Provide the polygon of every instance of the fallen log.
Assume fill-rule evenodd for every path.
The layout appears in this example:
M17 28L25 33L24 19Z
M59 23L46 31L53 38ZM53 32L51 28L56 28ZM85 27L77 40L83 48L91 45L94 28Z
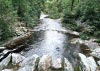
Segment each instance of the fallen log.
M32 33L28 33L17 37L15 37L11 40L4 44L4 48L5 47L8 49L13 49L20 45L24 44L24 43L28 41L26 40L30 40L32 37Z
M60 32L66 34L68 34L74 37L75 38L79 38L80 34L78 32L70 30L62 30L50 29L44 29L36 30L38 29L34 30L30 30L30 32L34 32L43 31L55 31Z

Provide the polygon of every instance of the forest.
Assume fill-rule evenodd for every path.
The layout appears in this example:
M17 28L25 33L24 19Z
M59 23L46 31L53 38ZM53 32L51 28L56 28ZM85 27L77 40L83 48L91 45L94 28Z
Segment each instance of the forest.
M99 71L100 69L100 0L0 0L0 62L9 55L12 54L12 58L13 56L13 51L15 54L18 50L18 54L22 52L23 54L21 55L30 54L31 57L31 49L34 49L33 54L41 54L40 56L46 52L49 53L48 49L46 50L50 45L52 49L51 51L52 53L56 58L56 52L53 53L53 48L58 51L58 54L57 57L60 53L60 47L65 48L66 48L66 51L61 51L61 56L65 54L64 58L65 57L68 58L69 62L71 62L74 69L75 70L61 70L64 68L59 68L59 58L58 61L58 67L56 67L56 65L51 69L55 69L57 68L60 70L54 70L54 71ZM78 59L77 55L79 55L80 59L82 59L81 56L83 56L79 53L83 53L87 58L90 56L93 56L94 61L97 61L98 61L98 65L97 62L96 63L97 65L98 66L94 65L93 70L90 64L90 70L89 70L88 65L87 66L84 62L83 65L86 65L86 68L78 67L81 65L78 65ZM19 70L15 68L17 66L15 65L13 66L14 68L15 69L10 71L53 71L53 70L40 69L41 67L42 69L42 65L40 64L41 65L39 69L37 70L35 70L37 67L33 70ZM4 58L2 58L2 52L6 50L8 50L10 51L5 54L4 56L3 54ZM1 64L0 71L7 71L2 69L9 68L6 64L6 67L2 68L3 67ZM41 19L40 18L42 14L47 15L49 15L45 18ZM97 47L98 54L96 55L94 54L92 55L93 51L94 53ZM40 48L42 49L35 51L35 46L37 48L42 47ZM74 35L75 38L71 37L69 36ZM94 70L96 69L94 67L97 67L98 70ZM60 19L60 25L58 21L58 20ZM71 44L71 42L75 43L75 45L73 44ZM73 33L75 32L79 33L77 34ZM27 48L25 47L29 47L29 51ZM2 47L7 47L3 49L2 48ZM64 36L64 35L68 37L67 38L65 37ZM28 41L26 40L29 40L29 43L27 43ZM39 45L34 45L37 43ZM43 46L47 48L42 48ZM79 44L80 50L78 47ZM47 23L47 25L45 24L43 23ZM62 30L63 28L64 26L64 30ZM61 32L62 34L58 33ZM6 54L8 55L5 57ZM48 24L52 23L51 24L51 25ZM36 30L33 29L37 28L36 29ZM78 52L75 51L79 50L78 51ZM76 52L76 54L73 53ZM49 56L46 57L49 58ZM34 48L30 48L33 47L34 47ZM72 48L75 47L77 48ZM24 48L23 50L21 49ZM43 49L44 51L41 50ZM66 58L65 61L66 63ZM66 34L67 32L67 36Z
M99 37L100 31L100 18L99 20L100 14L100 7L99 0L82 0L84 1L78 0L46 0L48 1L42 0L38 0L40 1L34 0L35 1L31 0L16 0L0 0L0 41L2 41L6 40L11 37L16 36L15 30L14 29L15 25L19 22L23 22L25 25L25 27L28 27L33 28L38 22L41 12L43 12L50 15L51 18L62 18L63 25L69 29L71 29L77 31L81 33L80 37L83 39L95 38L99 39L96 41L98 42L100 41ZM81 24L75 22L80 20Z

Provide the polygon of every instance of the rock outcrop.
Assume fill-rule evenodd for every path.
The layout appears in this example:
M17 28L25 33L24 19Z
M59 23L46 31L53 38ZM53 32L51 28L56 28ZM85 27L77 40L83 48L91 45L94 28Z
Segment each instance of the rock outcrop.
M16 65L17 64L21 63L25 58L25 57L21 55L16 53L12 53L12 64Z
M9 54L5 59L0 62L0 71L9 64L9 63L11 59L11 54Z
M17 48L15 47L23 44L27 41L25 40L28 40L32 38L32 33L28 33L17 37L15 37L10 41L9 41L3 45L8 49L12 49Z
M64 59L64 71L74 71L74 70L71 63L65 58Z
M93 56L100 59L100 48L97 48L93 50L91 54Z
M60 58L58 58L52 62L52 67L55 69L59 69L63 68L63 60Z
M49 71L52 65L52 60L51 56L47 55L43 55L39 62L38 67L39 71Z
M82 71L96 71L97 66L95 61L93 57L87 57L83 54L79 53L80 63Z
M96 62L98 63L99 67L100 65L100 60Z
M20 63L20 67L18 71L36 71L38 64L39 60L39 56L38 55L34 55L30 57L24 59L22 63Z

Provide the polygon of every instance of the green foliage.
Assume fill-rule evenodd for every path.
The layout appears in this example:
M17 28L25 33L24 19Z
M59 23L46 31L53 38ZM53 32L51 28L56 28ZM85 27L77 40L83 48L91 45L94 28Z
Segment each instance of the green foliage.
M100 43L100 38L95 41L98 43Z
M40 16L41 10L42 12L44 0L39 1L41 0L16 0L18 1L14 0L13 0L13 4L14 8L17 12L17 14L19 18L20 21L24 21L28 27L32 27L37 24L38 20Z
M100 31L100 3L99 5L100 1L98 0L90 0L92 1L88 0L85 0L81 2L77 8L76 14L80 14L78 15L82 22L85 22L85 24L91 26L89 27L93 29L91 29L92 34L90 35L92 35L99 38L100 32L97 31ZM89 32L88 31L88 33L89 33Z
M27 27L32 27L33 29L34 25L36 25L38 22L38 20L40 16L41 10L42 12L44 5L44 1L46 0L0 0L0 40L3 40L1 41L6 40L8 39L6 38L12 37L14 34L14 32L12 28L13 28L15 20L16 21L20 21L25 23Z
M1 36L0 40L4 40L13 35L11 33L12 31L12 30L11 26L13 22L14 19L13 14L12 0L0 0L0 38Z
M81 71L79 64L78 66L76 66L74 67L74 71Z
M58 7L57 9L57 4L56 0L47 0L45 3L45 8L44 12L50 15L51 18L59 18L60 15L59 14Z
M95 37L100 38L100 31L99 33L100 29L99 26L100 28L100 3L99 5L100 1L98 0L87 0L79 1L81 0L77 1L79 0L74 0L74 3L73 10L70 10L70 8L71 4L70 6L71 1L67 0L68 1L66 5L68 5L68 4L70 5L65 8L63 14L64 12L63 20L64 26L73 30L81 32L80 38L81 37L83 39L89 39L91 37ZM81 20L82 24L83 22L84 24L89 26L89 31L85 30L81 30L82 27L80 26L76 23L75 24L75 20Z

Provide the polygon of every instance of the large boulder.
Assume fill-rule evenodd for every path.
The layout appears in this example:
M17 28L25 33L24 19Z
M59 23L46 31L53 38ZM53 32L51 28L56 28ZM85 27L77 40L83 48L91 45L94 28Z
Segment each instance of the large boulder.
M50 67L52 66L52 60L51 56L47 55L43 55L39 62L39 63L38 67L39 71L50 71Z
M59 69L63 68L63 64L62 66L63 62L64 61L60 58L58 58L52 62L52 67L55 69Z
M100 59L100 48L97 48L93 50L91 54L93 56Z
M83 40L79 38L75 38L70 41L71 44L77 44L77 43L80 44L80 47L83 53L90 55L90 53L94 51L95 54L98 54L95 52L95 49L97 49L100 48L99 44L93 41L93 39L90 39L90 40ZM97 51L97 50L96 50ZM100 55L100 54L99 54ZM97 56L97 55L96 56Z
M98 45L99 44L90 40L87 41L86 39L83 44L86 46L92 51L97 48L100 48L100 46Z
M0 62L0 71L9 64L9 63L11 59L11 54L9 54L5 59Z
M36 71L38 64L39 60L39 56L37 55L33 55L33 56L25 58L21 64L20 62L20 67L18 71Z
M32 33L26 33L28 34L23 34L23 35L12 38L13 39L4 44L4 46L8 49L14 49L18 46L23 45L21 44L26 44L24 43L32 38Z
M82 71L90 71L90 67L89 67L86 56L80 53L79 52L80 63Z
M4 71L13 71L13 69L3 69L5 70L1 70Z
M69 59L64 58L64 68L65 70L63 71L74 71L74 70L71 63L67 60Z
M97 65L93 57L91 56L92 57L87 57L87 61L90 67L91 71L95 71L97 67Z
M80 63L82 71L96 71L97 66L95 61L93 57L91 56L92 57L87 57L83 54L79 53Z
M100 60L96 62L98 63L99 67L100 65Z
M79 38L75 38L70 41L71 44L75 44L80 43L78 44L83 44L85 42L81 39Z
M16 53L12 53L12 64L16 65L17 64L18 64L24 60L25 58L25 57L21 55Z

